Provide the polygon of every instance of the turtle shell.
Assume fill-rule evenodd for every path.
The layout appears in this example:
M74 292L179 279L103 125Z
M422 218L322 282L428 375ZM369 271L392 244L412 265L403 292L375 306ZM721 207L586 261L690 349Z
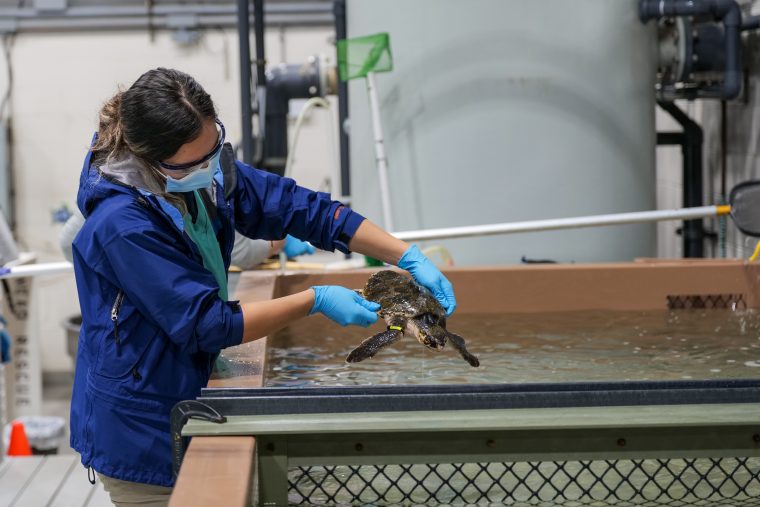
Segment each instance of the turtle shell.
M445 315L445 311L435 297L425 288L416 283L413 279L391 270L383 270L375 273L369 278L362 292L365 298L381 305L380 315L396 316L410 318L429 313L441 317Z

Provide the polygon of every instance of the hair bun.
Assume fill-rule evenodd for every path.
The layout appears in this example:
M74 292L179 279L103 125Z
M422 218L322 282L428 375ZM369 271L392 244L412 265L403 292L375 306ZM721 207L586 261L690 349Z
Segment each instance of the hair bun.
M99 118L98 137L91 151L110 157L124 147L123 129L121 123L121 107L123 94L124 92L120 90L103 105L99 112Z

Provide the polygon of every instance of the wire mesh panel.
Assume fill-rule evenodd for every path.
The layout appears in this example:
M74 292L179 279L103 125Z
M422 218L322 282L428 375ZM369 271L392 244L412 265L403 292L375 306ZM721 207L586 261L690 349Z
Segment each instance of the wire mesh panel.
M709 381L531 384L334 387L248 390L225 393L204 392L207 407L226 414L226 424L189 420L181 435L256 435L258 500L260 505L579 505L760 506L760 434L756 428L760 415L760 380L727 380Z
M729 309L733 311L740 309L746 309L747 305L743 294L708 294L704 295L667 295L667 306L669 310L709 309Z
M499 505L626 506L760 506L760 457L745 458L641 459L491 463L471 463L313 466L291 467L288 475L289 489L288 500L291 505Z

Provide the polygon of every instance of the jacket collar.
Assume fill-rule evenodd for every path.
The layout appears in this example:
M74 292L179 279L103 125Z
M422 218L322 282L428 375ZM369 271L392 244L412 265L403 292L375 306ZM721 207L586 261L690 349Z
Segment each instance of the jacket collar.
M78 207L86 218L94 207L111 195L120 193L139 194L143 199L162 211L169 217L178 230L184 231L184 221L181 212L160 195L161 189L156 187L156 182L144 177L146 169L143 161L132 154L127 154L109 161L101 166L95 166L92 156L92 151L88 151L83 165L77 201ZM212 195L216 195L217 190L224 188L224 180L221 168L217 166L214 176ZM93 144L96 139L96 135L92 139Z

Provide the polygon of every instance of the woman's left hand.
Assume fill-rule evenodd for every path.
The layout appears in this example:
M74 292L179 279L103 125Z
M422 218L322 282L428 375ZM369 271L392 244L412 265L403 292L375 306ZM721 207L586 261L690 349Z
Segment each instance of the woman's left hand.
M448 317L453 313L457 306L452 285L434 264L420 251L416 245L412 245L404 253L401 257L398 263L398 267L407 270L419 284L430 290L445 310Z
M287 235L285 241L283 249L284 252L288 258L293 258L304 254L309 255L313 254L316 248L309 243L301 240L290 235Z

